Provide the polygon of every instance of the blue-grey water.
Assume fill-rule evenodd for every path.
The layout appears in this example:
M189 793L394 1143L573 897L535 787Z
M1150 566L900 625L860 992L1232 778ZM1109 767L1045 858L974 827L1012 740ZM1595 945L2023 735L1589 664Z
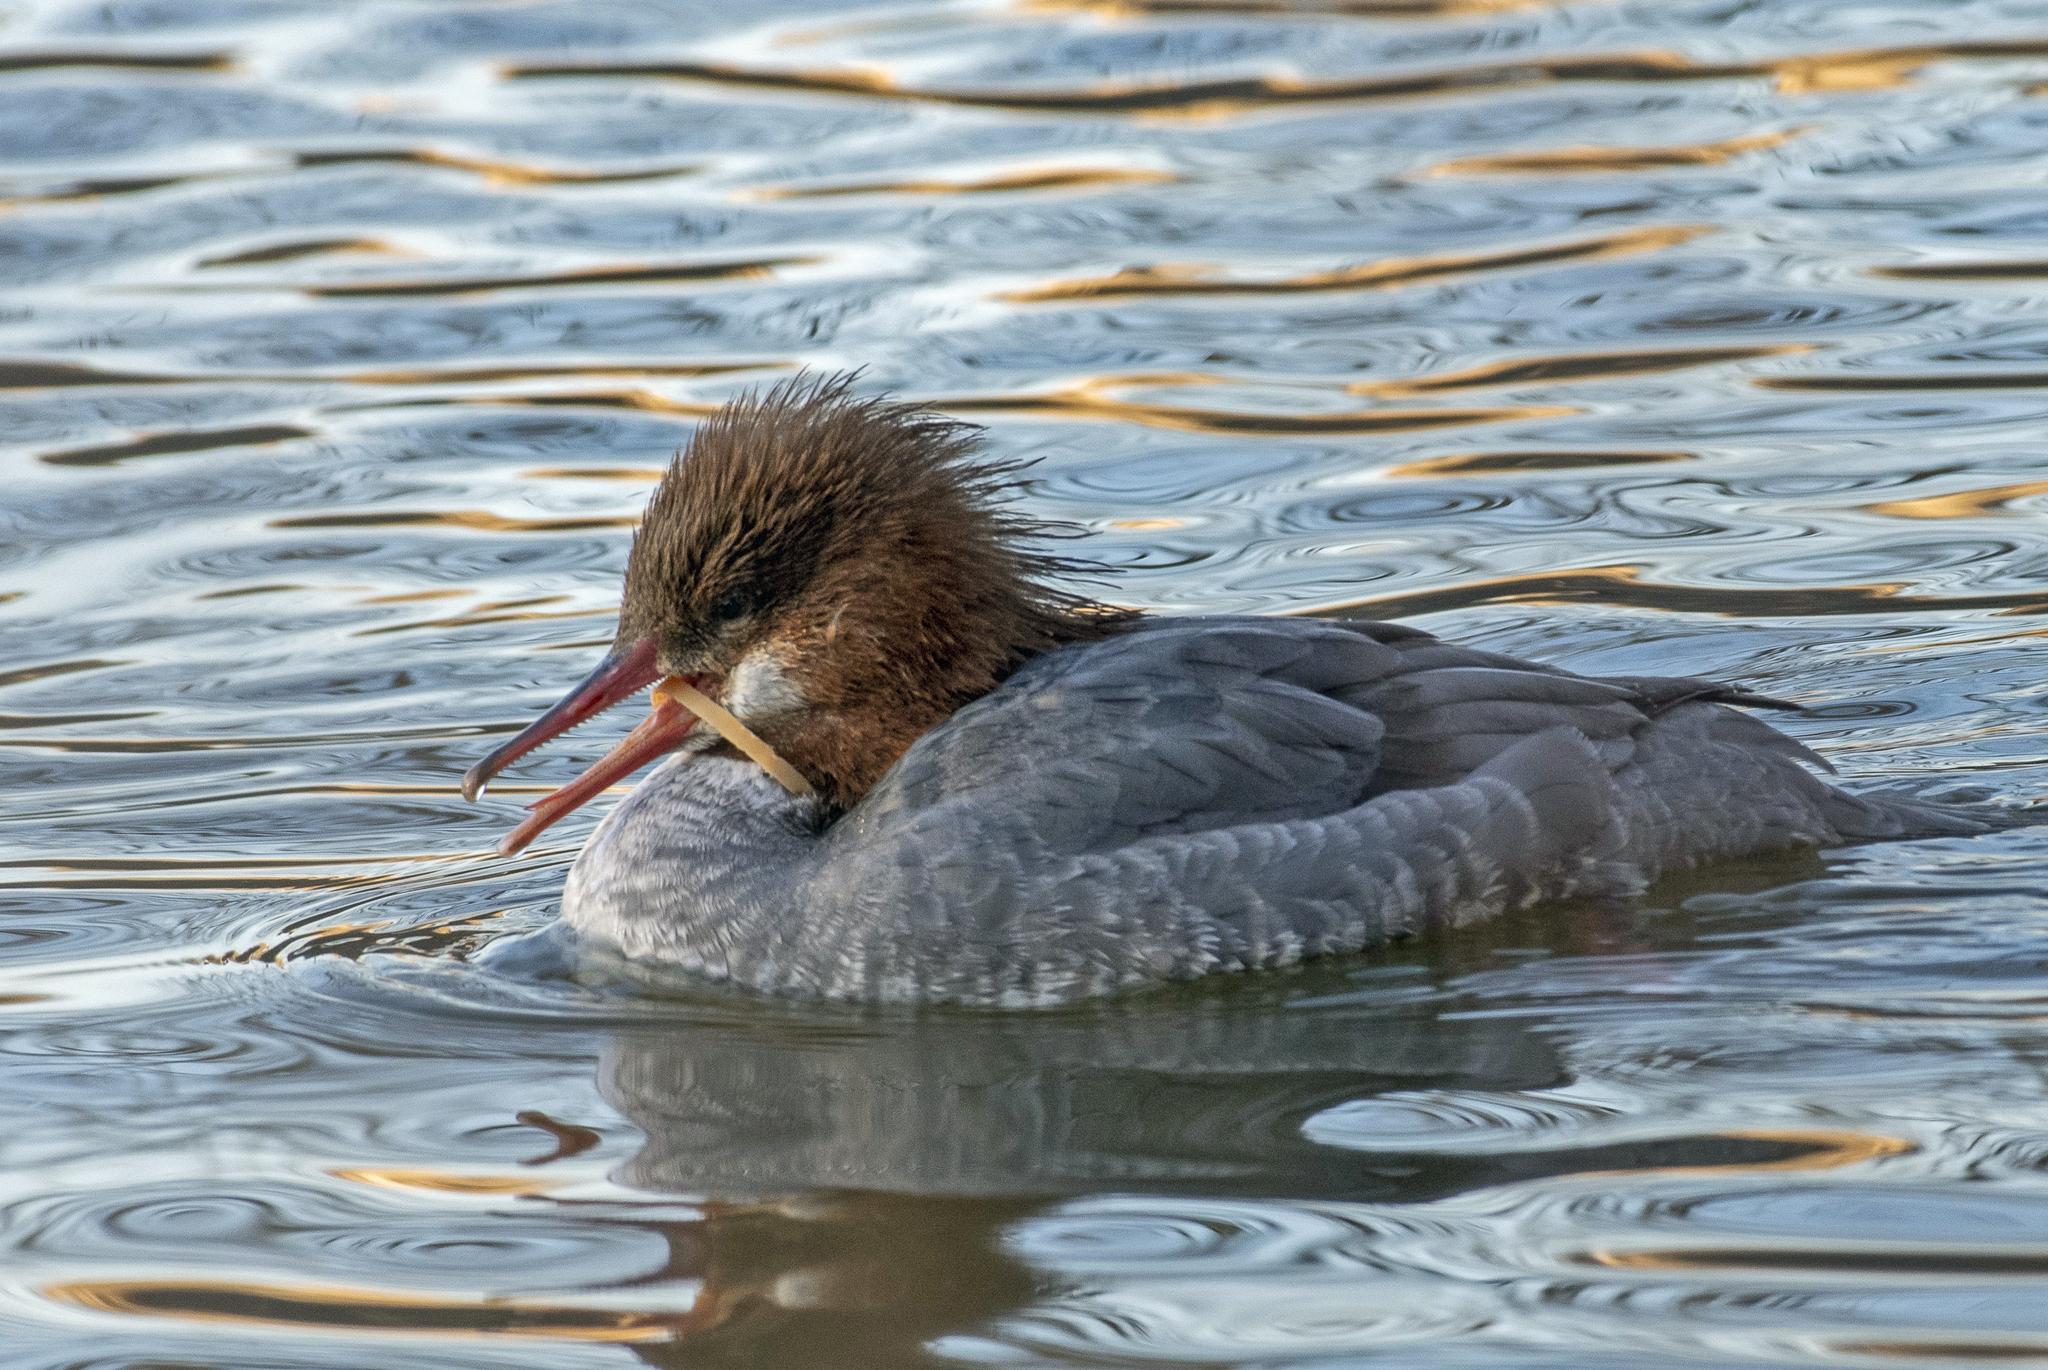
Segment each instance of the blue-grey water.
M960 0L945 3L7 0L0 25L0 1358L8 1370L133 1367L1400 1367L1411 1370L2048 1365L2048 838L2029 830L1700 873L1627 909L1543 911L1433 946L1044 1016L870 1016L529 979L471 961L491 941L544 925L593 810L513 862L487 856L521 799L571 775L630 720L581 731L473 808L455 793L460 770L579 675L607 636L627 533L654 474L721 398L803 367L843 369L984 423L1000 455L1033 459L1030 508L1089 527L1121 600L1162 610L1398 614L1464 640L1592 670L1723 675L1819 706L1788 725L1859 783L2048 797L2048 14L2037 0Z

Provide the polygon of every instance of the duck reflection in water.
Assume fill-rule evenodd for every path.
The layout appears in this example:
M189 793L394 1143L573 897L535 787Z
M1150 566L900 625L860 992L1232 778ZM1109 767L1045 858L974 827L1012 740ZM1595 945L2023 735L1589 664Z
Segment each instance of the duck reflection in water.
M915 1015L763 1009L718 1013L702 1023L625 1029L610 1040L600 1067L601 1093L643 1136L615 1178L634 1189L689 1200L698 1217L654 1223L671 1259L636 1283L697 1280L695 1304L637 1352L651 1365L875 1367L957 1364L947 1341L1003 1335L1005 1320L1061 1295L1073 1282L1028 1256L1032 1230L1077 1195L1259 1200L1276 1223L1298 1202L1328 1221L1343 1202L1413 1203L1467 1190L1580 1171L1777 1159L1799 1149L1780 1143L1709 1136L1538 1151L1512 1129L1490 1150L1365 1149L1321 1141L1314 1120L1389 1092L1454 1091L1511 1095L1567 1082L1557 1046L1520 1016L1446 1016L1440 995L1365 992L1334 974L1300 972L1257 987L1239 980L1036 1015L939 1011Z

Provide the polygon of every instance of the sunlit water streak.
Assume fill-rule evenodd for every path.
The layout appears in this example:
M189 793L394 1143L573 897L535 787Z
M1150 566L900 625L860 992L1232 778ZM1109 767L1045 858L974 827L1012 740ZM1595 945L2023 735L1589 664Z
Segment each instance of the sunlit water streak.
M0 1358L14 1366L905 1366L920 1363L1604 1368L2048 1363L2048 851L2026 831L1697 874L1628 909L1555 909L1395 955L1030 1018L865 1016L660 994L613 975L553 981L478 953L545 924L585 820L516 862L486 857L516 802L567 776L611 734L595 727L468 807L454 779L606 642L626 530L660 466L721 398L803 367L844 368L987 424L1002 455L1032 459L1032 509L1088 527L1123 599L1161 609L1402 614L1466 640L1598 671L1723 674L1820 706L1789 724L1859 781L2028 798L2048 790L2039 658L2048 604L2048 254L2048 24L2027 0L1642 5L1613 0L980 0L951 5L43 3L15 7L0 38L0 947Z

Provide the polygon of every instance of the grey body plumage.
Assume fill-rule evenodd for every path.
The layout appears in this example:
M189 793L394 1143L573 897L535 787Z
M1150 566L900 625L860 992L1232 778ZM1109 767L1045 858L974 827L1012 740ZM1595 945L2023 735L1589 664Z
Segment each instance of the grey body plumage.
M1538 900L1630 894L1665 872L1715 860L1872 839L1985 831L1992 817L1914 800L1848 794L1811 772L1821 758L1735 705L1771 702L1699 679L1589 677L1450 644L1401 625L1296 619L1202 618L1146 620L1106 639L1054 648L919 738L852 808L832 821L816 802L792 798L748 762L698 754L670 757L604 820L576 861L563 898L564 919L637 960L764 992L858 1000L1032 1007L1220 971L1279 966L1482 919Z

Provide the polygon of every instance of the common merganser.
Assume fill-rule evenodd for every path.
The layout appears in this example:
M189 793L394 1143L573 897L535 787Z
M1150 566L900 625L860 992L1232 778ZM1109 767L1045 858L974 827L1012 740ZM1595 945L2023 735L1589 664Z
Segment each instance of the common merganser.
M1805 746L1734 707L1796 708L1724 683L1681 677L1594 677L1453 644L1403 624L1252 616L1157 618L1110 608L1052 583L1079 564L1034 550L1045 529L1012 511L1013 466L982 457L976 430L905 402L853 396L845 379L797 380L730 404L703 424L656 488L631 548L615 645L587 679L464 777L468 798L519 756L651 685L653 713L584 775L539 802L500 848L506 854L644 763L667 757L596 829L569 870L561 911L568 926L631 957L762 992L853 1000L1031 1007L1222 971L1275 967L1464 924L1542 900L1634 894L1662 873L1706 862L1865 840L1978 833L2003 824L1988 812L1838 789L1805 768L1832 769ZM678 695L780 756L781 782L694 715Z

